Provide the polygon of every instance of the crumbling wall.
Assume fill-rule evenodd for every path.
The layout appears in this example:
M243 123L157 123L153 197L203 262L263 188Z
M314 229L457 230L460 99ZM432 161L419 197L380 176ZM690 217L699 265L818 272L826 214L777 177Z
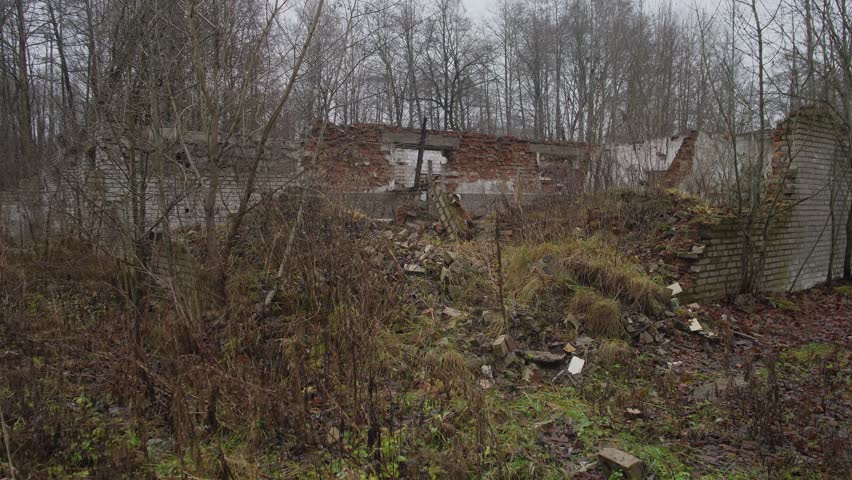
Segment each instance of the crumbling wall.
M478 133L442 131L429 131L427 135L421 177L425 187L428 161L432 159L432 174L442 182L448 191L463 196L547 193L576 192L581 189L588 165L590 147L580 144L565 142L533 142L507 136L499 137ZM327 125L320 136L318 129L305 139L306 162L316 155L317 174L322 184L333 190L349 193L404 191L414 184L419 134L417 130L371 124L359 124L345 127Z
M617 186L635 187L658 184L679 155L681 147L688 136L683 134L673 136L626 144L609 145L606 149L610 161L613 165L613 183Z
M688 176L692 174L694 166L695 146L696 140L698 135L698 131L692 131L683 138L671 163L665 172L662 177L662 185L666 188L672 188L681 184Z
M91 170L93 174L92 189L93 201L99 202L104 212L114 217L118 224L127 226L137 224L143 214L145 227L159 230L157 226L167 222L171 228L193 227L203 223L205 216L204 203L211 184L211 167L205 135L190 132L179 136L165 130L161 135L130 140L102 138ZM218 164L219 182L214 211L216 222L222 223L236 211L246 188L247 181L257 153L257 143L251 139L237 139L219 146L225 150ZM273 195L294 182L299 172L299 145L285 142L270 142L265 147L257 168L254 192L249 202L256 202L265 195Z
M850 166L829 116L813 110L805 110L781 123L775 131L771 156L771 175L759 221L749 231L741 220L733 217L719 219L718 223L701 226L700 243L707 246L701 254L683 254L692 260L691 269L696 286L690 293L698 298L714 298L738 293L743 279L743 232L748 230L753 248L750 264L758 263L761 253L765 254L764 264L756 279L756 288L771 291L803 290L827 280L830 272L833 278L841 277L843 270L843 255L846 237L845 225L852 198L850 191Z

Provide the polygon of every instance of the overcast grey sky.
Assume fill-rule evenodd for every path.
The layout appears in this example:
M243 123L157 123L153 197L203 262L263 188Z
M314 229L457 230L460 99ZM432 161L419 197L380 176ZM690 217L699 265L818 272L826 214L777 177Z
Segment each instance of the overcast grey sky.
M488 17L492 8L492 6L496 4L496 0L463 0L464 5L473 18L480 19ZM660 5L670 1L674 7L681 7L685 5L692 6L696 4L709 7L717 5L720 0L645 0L645 4L649 7Z

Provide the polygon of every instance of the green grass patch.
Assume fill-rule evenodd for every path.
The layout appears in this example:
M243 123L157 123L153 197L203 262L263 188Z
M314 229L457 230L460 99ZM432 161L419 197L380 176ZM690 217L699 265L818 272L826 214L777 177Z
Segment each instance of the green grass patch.
M796 347L791 348L787 350L782 354L782 358L804 365L810 365L818 361L824 360L830 357L835 351L835 347L830 344L812 342Z

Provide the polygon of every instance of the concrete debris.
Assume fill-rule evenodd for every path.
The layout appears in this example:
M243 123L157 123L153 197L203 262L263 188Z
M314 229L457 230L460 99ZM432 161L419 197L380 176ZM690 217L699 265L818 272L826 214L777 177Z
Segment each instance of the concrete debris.
M341 438L340 430L336 427L331 427L328 432L326 438L327 444L332 444L337 443Z
M489 365L483 365L481 368L482 376L483 378L492 379L494 378L492 370L492 367Z
M607 471L607 477L616 471L620 471L624 474L624 478L631 480L640 480L644 477L645 466L643 461L636 457L630 454L614 448L604 448L598 454L598 458Z
M545 351L528 350L524 352L524 357L530 361L540 364L551 365L563 362L566 356L565 354L556 354Z
M568 368L568 372L574 375L581 373L585 363L585 360L577 356L573 356L569 364Z
M639 338L640 342L644 344L649 344L654 342L654 336L652 335L647 331L643 331L640 335Z
M691 253L700 255L704 253L706 246L704 245L696 245L692 247L691 252Z
M513 351L513 347L511 339L508 335L503 334L499 336L492 342L491 347L494 354L498 359L502 359L506 357L509 353Z
M447 192L441 184L437 182L433 184L433 196L437 212L443 228L448 232L453 239L468 239L472 237L472 232L471 230L472 222L469 215L464 210L461 205L457 195L452 195Z
M676 282L666 287L671 291L671 295L674 296L680 294L683 290L681 286L678 282Z
M482 313L482 317L485 322L491 324L502 322L503 316L501 312L496 310L484 310Z
M725 379L721 378L714 381L704 383L694 388L690 394L690 398L696 402L716 400L720 395L725 393L731 387L742 387L747 385L743 375L737 375L729 379Z
M692 318L689 323L689 330L692 332L697 332L703 330L703 328L697 318Z
M579 330L580 326L580 322L578 318L572 313L567 313L565 317L565 324L567 325L571 325L576 329L574 330Z
M510 368L516 364L520 365L524 362L513 352L511 352L497 362L496 365L499 370L505 370ZM508 373L507 371L503 373Z
M530 365L525 367L522 373L522 380L527 383L530 383L534 377L536 373L536 369L535 365Z
M426 269L420 265L414 264L405 264L404 269L405 273L420 274L424 274L426 273Z

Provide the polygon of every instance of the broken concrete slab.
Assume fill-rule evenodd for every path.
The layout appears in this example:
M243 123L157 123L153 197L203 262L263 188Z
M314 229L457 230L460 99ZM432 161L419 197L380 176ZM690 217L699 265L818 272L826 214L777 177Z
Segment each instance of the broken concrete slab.
M502 359L506 357L509 353L513 351L513 347L511 339L508 335L504 334L499 336L492 342L491 347L494 354L498 359Z
M672 297L679 294L684 291L683 290L681 286L678 282L676 282L666 287L671 293Z
M617 471L621 471L626 479L635 480L640 480L644 477L645 466L642 460L626 452L613 448L604 448L598 453L598 457L601 463L607 471L607 476Z
M689 328L690 332L698 332L703 330L703 328L701 324L697 318L692 318L689 323Z
M526 359L535 363L546 365L553 365L564 361L566 354L556 354L546 351L529 350L524 352L524 356Z

